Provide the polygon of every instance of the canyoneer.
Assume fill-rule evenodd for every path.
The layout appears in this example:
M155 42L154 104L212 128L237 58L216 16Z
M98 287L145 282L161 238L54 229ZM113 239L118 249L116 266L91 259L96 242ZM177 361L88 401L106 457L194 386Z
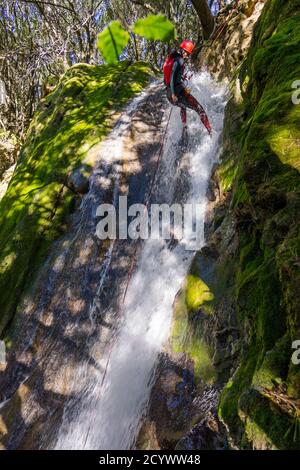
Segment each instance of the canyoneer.
M164 82L167 88L167 97L171 104L180 107L181 120L183 125L183 131L182 136L185 141L187 134L187 108L191 109L197 112L203 124L211 137L212 133L212 128L206 113L203 107L191 93L187 86L187 76L185 70L185 61L189 58L193 51L195 45L192 41L186 40L180 44L180 52L173 50L168 56L163 66L164 78Z

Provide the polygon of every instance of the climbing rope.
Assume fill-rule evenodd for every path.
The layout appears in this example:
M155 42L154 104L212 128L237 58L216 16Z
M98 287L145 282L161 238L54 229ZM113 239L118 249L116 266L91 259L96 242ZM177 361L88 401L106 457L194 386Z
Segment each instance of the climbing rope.
M173 108L171 108L169 114L166 127L164 132L159 151L155 169L150 185L150 189L145 207L145 212L149 208L150 200L152 193L156 177L163 152L165 140L167 133L172 113ZM119 307L119 313L118 317L121 317L123 313L123 310L128 289L132 276L136 263L137 257L138 245L136 245L133 255L132 260L128 274L125 288L122 300ZM113 348L115 344L117 337L112 342L110 346L108 356L103 375L101 383L100 392L102 388L108 369ZM84 446L86 445L90 431L91 427L91 422L85 439Z
M150 186L150 189L145 207L145 212L148 208L150 203L150 198L152 194L153 188L163 151L165 139L169 125L172 113L173 108L171 108L166 126L161 143L156 163L156 167L154 172ZM133 255L131 264L130 268L128 272L127 280L122 300L120 306L120 314L122 314L123 310L128 289L136 263L138 247L138 245L136 245ZM112 343L109 353L108 358L104 372L101 384L101 388L102 388L107 372L114 343Z
M168 119L167 124L165 129L158 156L156 163L156 167L154 172L150 186L150 190L145 207L145 213L149 207L151 197L153 188L160 162L163 151L165 139L169 125L170 120L172 113L173 108L170 109L170 110ZM134 254L129 272L126 287L124 293L122 304L124 304L128 289L134 268L136 261L136 256L138 248L138 244L135 249Z
M229 20L229 18L226 18L225 20L217 29L212 35L212 38L209 39L206 44L203 45L202 48L208 48L212 46L216 40L220 37L226 26ZM239 0L236 0L236 1L229 15L230 18L233 14L238 8L239 4Z

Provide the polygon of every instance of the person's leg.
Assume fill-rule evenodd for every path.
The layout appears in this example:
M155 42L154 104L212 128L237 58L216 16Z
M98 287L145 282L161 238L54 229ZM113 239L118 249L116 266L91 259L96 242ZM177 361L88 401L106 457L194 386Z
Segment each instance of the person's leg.
M187 122L187 112L186 107L180 107L180 111L181 119L183 126L186 126Z
M173 105L180 107L180 111L181 119L183 126L186 126L187 120L187 112L186 107L183 103L182 104L178 98L178 100L175 104L172 99L172 94L170 88L168 88L167 93L167 98L169 102Z
M196 111L199 116L204 126L205 126L209 133L211 133L211 126L208 118L202 106L197 100L197 99L185 90L183 90L183 91L178 97L178 102L179 102L184 106L190 109Z

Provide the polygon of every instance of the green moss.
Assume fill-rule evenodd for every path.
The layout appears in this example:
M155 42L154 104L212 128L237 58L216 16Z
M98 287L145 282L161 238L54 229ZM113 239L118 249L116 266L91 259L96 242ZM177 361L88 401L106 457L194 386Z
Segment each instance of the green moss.
M255 421L253 421L249 418L250 419L247 419L245 428L244 445L247 446L246 442L247 443L249 442L253 443L254 448L256 449L263 450L266 446L268 449L273 448L273 444L269 437L267 433L266 433L259 427ZM275 447L274 451L277 448Z
M172 350L176 353L180 353L184 352L194 362L194 370L196 382L203 381L206 383L214 383L216 380L216 372L212 362L212 351L203 338L200 325L195 320L193 313L196 305L201 306L206 300L211 300L212 296L207 287L202 281L194 276L190 275L185 289L176 304L174 311L173 322L170 340Z
M188 315L183 296L180 296L175 306L173 318L173 321L171 335L171 345L174 352L181 352L183 348L188 332Z
M193 357L195 362L195 367L196 377L206 384L212 384L216 383L217 379L217 373L216 369L213 365L213 351L204 340L194 340L192 344L190 350L191 357ZM199 331L199 336L201 334Z
M233 158L230 158L224 161L223 161L221 165L219 165L217 172L218 176L221 186L222 192L226 192L230 190L235 179L237 174L238 168L236 164L235 163Z
M229 191L232 187L237 178L240 171L241 137L240 124L243 113L243 102L240 96L233 95L226 107L226 111L223 134L224 132L224 138L225 148L222 155L222 159L217 169L217 173L220 187L222 193Z
M74 196L65 186L68 174L79 166L84 161L93 164L89 159L89 153L109 132L115 119L128 100L141 91L149 81L150 73L147 65L142 62L130 65L125 61L113 66L106 65L98 67L82 64L76 65L68 70L55 90L42 101L31 124L25 144L21 152L16 170L7 192L0 205L0 291L1 305L0 331L3 331L12 319L21 295L29 285L35 274L37 259L41 264L52 242L61 234L63 221L70 210L70 205Z
M187 284L186 288L185 299L186 305L189 311L195 311L199 309L205 302L206 305L206 312L208 311L207 307L207 303L213 300L214 296L207 285L205 284L203 280L196 276L190 274L187 278Z
M263 37L264 33L262 25L271 10L275 11L280 1L267 2L258 31L258 37L248 60L244 66L250 75L249 85L247 89L245 108L251 116L251 124L247 138L247 144L251 149L254 158L262 159L265 152L273 153L279 158L281 162L295 168L299 169L299 147L300 131L299 127L300 107L292 104L292 82L299 78L300 68L299 64L300 22L300 12L288 5L283 5L276 19L277 23L270 37L264 41L259 38L259 34ZM270 146L264 146L266 142Z
M259 387L272 388L283 383L283 378L287 377L289 362L291 355L291 339L288 333L281 338L280 338L272 349L266 352L262 364L255 372L252 381L252 385Z
M260 425L254 420L261 419L260 413L252 413L245 429L246 410L241 408L241 396L247 404L247 391L254 387L263 387L271 389L288 381L289 365L291 357L291 338L286 323L288 316L288 310L284 305L283 300L282 285L278 279L276 263L273 251L268 249L263 252L255 239L247 240L245 236L242 240L244 244L240 250L240 265L236 278L236 297L239 322L248 333L250 342L249 347L245 346L240 366L234 377L223 390L219 410L220 416L229 426L234 436L243 435L243 446L248 438L255 447L265 446L271 440L275 447L282 448L284 440L278 435L269 432L267 424L264 428L264 432L259 431ZM281 434L286 432L291 424L291 419L278 409L273 418L277 422L286 427L281 427ZM266 422L272 422L273 408L268 405ZM289 439L285 440L284 446L290 449ZM262 442L263 433L267 438ZM253 434L255 430L255 440Z
M250 386L255 369L257 360L257 350L253 342L252 345L245 351L243 356L241 359L239 367L233 378L230 379L224 388L221 395L218 411L219 416L228 426L232 435L235 436L242 436L244 432L244 424L239 415L239 400L245 390Z
M300 107L292 103L292 83L300 77L299 49L300 45L300 2L286 2L278 0L269 0L256 27L249 54L240 71L240 80L243 102L232 99L229 104L224 132L226 148L218 170L222 191L232 191L230 209L234 212L239 241L239 246L235 258L227 257L218 263L212 288L215 293L214 315L222 308L223 302L219 290L225 298L233 297L243 345L238 362L239 366L223 390L219 407L219 415L226 423L236 443L244 448L298 448L299 442L297 432L295 439L291 439L292 429L296 428L295 421L286 411L255 391L261 387L272 390L282 387L287 389L286 398L300 399L300 372L291 362L291 345L293 339L298 339L300 334L300 272L299 268L300 244L299 204L298 197L300 190L299 160L300 150ZM229 265L234 273L233 285L224 278L231 277Z
M276 154L282 163L287 164L295 168L299 171L300 169L300 130L299 126L300 118L300 106L293 105L295 106L282 121L280 125L274 124L270 130L267 139L270 145L271 150ZM287 99L291 98L287 95Z
M286 398L300 399L300 372L291 362L291 346L293 339L298 339L300 332L300 271L298 262L300 253L299 196L300 188L300 107L292 103L292 83L300 77L299 49L300 45L300 1L286 2L282 0L268 0L256 27L248 56L241 68L240 77L244 111L239 128L235 129L232 148L240 147L239 165L231 183L233 195L230 208L234 209L239 237L239 245L234 286L234 296L239 325L243 333L243 347L238 369L222 392L219 409L220 417L225 421L237 443L243 447L290 449L299 448L299 438L297 434L291 440L292 429L297 428L295 421L283 407L277 406L268 398L256 391L260 389L275 390L280 386L287 389ZM229 148L225 156L225 166L231 168L228 160ZM235 163L237 158L233 155L230 163Z
M247 439L254 448L285 449L295 450L299 449L300 441L300 433L298 432L299 420L292 417L285 413L272 401L253 389L244 394L240 399L240 413L245 421L245 427L244 446L248 447Z

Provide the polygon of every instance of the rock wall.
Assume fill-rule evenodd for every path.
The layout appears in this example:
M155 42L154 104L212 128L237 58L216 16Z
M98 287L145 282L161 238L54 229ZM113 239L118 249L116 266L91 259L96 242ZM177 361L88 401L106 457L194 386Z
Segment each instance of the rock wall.
M264 449L300 448L299 420L300 367L292 363L292 342L300 338L299 271L299 230L300 162L299 135L300 107L292 102L293 83L300 75L299 59L300 31L299 1L287 2L280 0L269 0L255 29L248 56L239 73L235 86L242 94L235 93L228 106L224 139L224 151L221 164L215 173L220 190L221 199L216 208L208 232L209 245L213 244L220 256L215 265L214 289L220 285L224 292L223 299L232 306L233 320L219 313L222 303L216 304L215 315L224 319L226 327L237 327L239 331L237 343L238 356L232 358L233 369L229 373L229 379L222 393L219 408L219 415L226 424L234 441L241 447ZM233 344L229 333L226 339L227 349Z
M241 0L236 3L235 1L220 12L216 20L216 28L211 40L205 43L196 60L196 65L198 68L207 67L210 72L219 80L230 80L236 69L246 57L252 36L254 27L260 15L266 0Z
M221 162L215 169L208 194L210 199L206 228L207 245L196 255L185 283L174 304L174 317L171 337L161 357L149 408L136 448L205 449L218 448L294 449L300 446L299 417L300 367L292 363L292 342L300 339L300 227L299 220L300 198L300 127L300 106L292 103L292 84L300 78L299 54L300 38L300 1L268 0L259 19L263 2L242 1L221 35L210 49L200 53L199 64L207 66L217 78L230 80L232 96L227 107ZM87 191L87 176L93 165L93 146L107 134L115 117L126 101L140 91L148 80L149 72L144 63L129 67L123 63L115 67L99 68L80 66L71 69L56 90L43 101L33 123L9 188L1 202L0 237L1 311L0 328L9 345L15 313L21 297L31 286L36 272L46 258L49 247L65 229L66 217L80 200L80 193ZM21 384L11 408L7 406L0 424L5 447L33 447L32 440L21 443L16 412L20 421L25 415L29 425L37 421L33 414L41 409L33 404L27 385ZM61 403L65 390L54 391L45 401L45 390L37 371L28 382L38 399L38 404ZM28 374L28 357L19 356L16 377ZM30 363L42 346L39 337L28 354ZM51 327L51 310L41 326ZM75 301L69 309L75 313L83 307ZM44 424L43 420L33 429L37 436ZM17 442L7 430L15 425ZM56 368L59 363L56 356L53 361Z
M4 173L15 163L18 149L18 143L16 138L5 131L0 131L0 182L5 179L7 179L7 175Z
M226 111L222 153L219 164L215 169L208 193L209 201L206 228L206 246L196 255L185 284L175 303L172 335L167 350L168 361L162 356L149 414L141 431L138 447L157 446L185 449L223 448L270 449L295 449L300 447L299 416L300 366L292 363L292 342L300 339L300 226L299 221L300 199L300 106L292 103L293 83L300 78L300 1L268 0L258 20L262 2L240 2L243 9L229 21L226 31L211 50L200 55L200 64L206 64L215 77L230 80L231 97ZM159 417L154 413L155 405L160 408Z
M15 171L7 191L0 204L0 335L10 341L10 330L20 298L31 287L40 266L44 263L52 243L67 230L66 220L68 216L80 202L82 192L86 192L88 179L95 163L96 147L109 132L125 104L143 89L148 82L151 74L146 64L141 62L132 65L124 61L115 66L96 67L83 64L76 65L68 70L55 90L42 100L29 129L26 141L20 153Z
M300 272L299 268L300 230L299 218L300 200L300 158L299 139L300 106L292 103L293 83L300 75L299 59L300 25L299 1L268 0L255 29L248 55L231 84L233 93L225 116L224 147L220 165L215 170L212 187L215 198L208 213L207 234L207 246L197 255L191 272L209 286L212 297L202 301L199 340L212 350L210 366L215 368L217 383L224 384L218 409L219 416L228 429L231 443L242 448L271 449L294 449L300 446L299 416L300 368L292 362L292 343L300 338L300 309L299 300Z

